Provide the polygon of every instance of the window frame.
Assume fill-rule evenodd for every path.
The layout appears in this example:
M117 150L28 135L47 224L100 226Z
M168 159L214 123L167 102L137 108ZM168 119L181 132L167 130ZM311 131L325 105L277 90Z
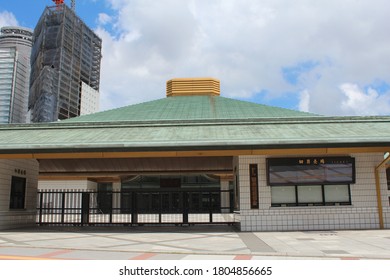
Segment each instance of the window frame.
M314 185L313 183L313 186L321 186L322 200L321 202L299 202L299 192L298 190L299 186L307 186L305 185L296 185L292 186L290 185L278 186L271 186L271 207L297 207L304 206L302 207L313 206L350 206L352 205L351 194L351 184L340 184L338 185L343 185L347 187L348 189L348 197L349 197L348 201L340 201L328 202L326 201L325 192L325 188L328 186L333 186L333 184L321 184ZM290 202L282 203L272 203L272 189L274 188L278 188L281 187L294 187L295 193L295 201L294 203Z
M324 186L322 185L297 185L295 189L296 191L296 199L297 197L296 203L300 206L308 206L306 205L320 206L325 204L324 190ZM306 191L305 193L304 190L312 187L317 188L320 194L320 198L319 196L320 201L309 201L311 200L302 201L302 198L306 195Z

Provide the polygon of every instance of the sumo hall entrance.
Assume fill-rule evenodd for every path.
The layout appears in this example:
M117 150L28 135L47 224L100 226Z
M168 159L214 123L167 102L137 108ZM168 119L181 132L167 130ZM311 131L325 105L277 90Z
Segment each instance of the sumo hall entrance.
M37 225L76 225L80 226L97 225L154 225L158 224L175 225L216 224L234 224L234 192L232 186L221 187L221 183L218 176L202 174L203 175L171 176L130 176L122 181L120 190L113 190L111 183L102 183L98 184L97 190L42 190L38 191Z

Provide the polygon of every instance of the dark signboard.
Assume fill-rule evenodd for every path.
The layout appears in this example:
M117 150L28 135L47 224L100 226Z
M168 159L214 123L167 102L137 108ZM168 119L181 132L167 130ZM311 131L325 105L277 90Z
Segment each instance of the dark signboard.
M258 193L258 168L257 164L250 164L249 168L250 170L250 201L251 209L257 209L259 208Z
M351 157L301 157L299 158L271 158L267 159L267 181L268 185L299 185L322 184L348 184L355 183L355 160Z

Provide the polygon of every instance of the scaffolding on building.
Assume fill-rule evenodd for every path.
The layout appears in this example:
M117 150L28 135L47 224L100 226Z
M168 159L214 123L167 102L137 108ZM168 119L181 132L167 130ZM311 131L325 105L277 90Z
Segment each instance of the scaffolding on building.
M29 107L31 114L31 120L34 122L47 122L79 116L80 115L81 93L81 86L83 82L95 90L99 92L101 54L102 40L76 15L74 11L65 4L55 6L46 8L39 21L34 31L34 42L31 57L31 71L30 86Z

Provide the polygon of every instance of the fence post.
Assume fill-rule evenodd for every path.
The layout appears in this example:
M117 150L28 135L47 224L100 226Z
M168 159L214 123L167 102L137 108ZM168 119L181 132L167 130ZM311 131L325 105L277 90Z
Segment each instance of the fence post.
M109 209L110 213L108 214L110 214L109 219L110 224L114 223L113 222L113 199L114 195L113 191L112 191L107 192L111 195L109 195L110 199Z
M234 211L234 194L233 190L229 190L230 205L229 203L230 208L228 209L230 209L230 213L233 213Z
M89 210L90 194L87 192L83 192L82 195L82 201L81 218L81 225L83 225L89 223Z
M39 225L43 224L42 223L42 216L43 200L43 192L41 192L43 191L39 192L40 199L39 210Z
M61 212L62 210L61 215L61 223L64 224L65 208L65 194L67 193L63 192L62 195L62 207Z
M213 221L213 216L212 201L212 193L210 190L209 195L209 222L212 223Z
M159 207L158 205L159 213L159 224L163 223L162 222L162 192L161 192L157 195L159 195L159 201L158 199L159 203Z
M131 206L132 212L131 210L132 224L137 224L138 222L138 217L137 200L137 193L134 191L132 191L131 194L131 202L132 200Z
M188 198L189 200L188 192L184 192L182 194L184 195L182 196L183 202L183 224L188 224L189 208L189 203Z

